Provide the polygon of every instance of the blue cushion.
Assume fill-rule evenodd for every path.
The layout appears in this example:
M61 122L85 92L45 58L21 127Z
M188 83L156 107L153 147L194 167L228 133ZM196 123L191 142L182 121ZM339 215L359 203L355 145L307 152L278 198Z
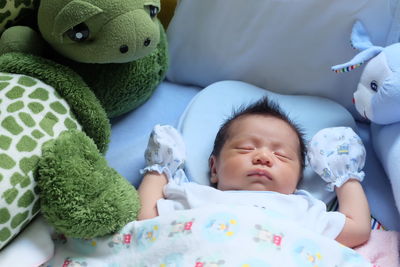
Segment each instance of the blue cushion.
M188 157L187 166L188 170L199 183L208 183L207 168L207 159L210 152L214 136L224 118L229 116L233 106L243 102L250 102L266 94L277 98L282 107L292 115L299 123L304 124L308 137L321 128L338 125L348 125L354 127L354 121L341 106L323 98L304 96L290 96L278 95L241 82L223 82L217 83L201 91L198 87L183 86L167 82L163 82L157 89L151 98L136 110L117 118L112 121L112 135L109 149L106 155L110 165L120 173L134 185L138 186L142 177L139 173L139 169L144 167L144 153L150 133L155 124L168 124L176 126L181 115L179 126L184 132L184 137L188 143ZM363 183L369 202L372 214L385 225L387 229L400 230L400 219L395 207L389 181L385 175L379 161L373 151L369 133L369 125L359 123L359 133L367 149L366 176ZM305 185L308 190L326 201L333 197L325 192L319 178L310 176L310 170L306 170L309 183ZM200 166L195 166L197 161ZM191 100L193 101L186 107Z
M396 0L280 0L261 0L255 1L233 0L186 0L179 2L172 20L168 28L168 36L170 60L170 67L167 74L168 79L174 83L189 84L205 87L214 82L225 80L241 80L283 94L300 94L322 96L334 100L352 111L354 116L358 116L352 103L352 95L357 86L361 73L360 69L346 75L339 75L329 70L331 66L345 62L358 52L351 47L349 40L354 20L362 21L375 44L383 45L398 42L400 31L400 1Z
M168 124L176 126L181 115L188 103L197 93L201 89L197 87L183 86L167 82L163 82L158 87L150 99L141 106L135 110L112 120L112 130L111 139L106 157L111 167L115 168L119 173L132 183L136 187L141 183L142 176L139 172L140 169L145 167L144 152L147 146L149 136L155 124Z
M279 103L282 109L287 112L289 116L303 128L307 140L311 137L319 130L326 127L339 126L349 126L356 130L356 125L354 120L350 113L342 106L328 99L314 96L304 96L282 95L270 92L266 90L243 82L235 81L221 81L213 84L202 90L192 101L185 111L179 123L179 129L182 131L187 148L187 156L186 169L190 179L202 184L209 184L209 177L208 158L211 152L215 136L220 126L230 115L233 109L242 105L253 102L265 95ZM324 190L325 184L311 169L307 167L304 172L304 178L300 187L307 190L312 194L323 201L327 202L333 199L334 194Z
M398 212L394 207L397 202L397 208L400 209L400 174L399 170L400 154L400 122L388 125L380 125L372 124L371 131L372 142L377 156L371 164L376 165L377 162L381 162L384 170L390 178L390 183L388 179L382 179L382 177L378 175L373 176L368 183L371 183L367 188L374 193L375 199L370 205L372 211L373 205L378 206L380 210L380 213L387 215L389 223L383 224L389 229L400 231L400 216ZM389 214L387 211L395 209ZM386 185L384 189L382 185Z

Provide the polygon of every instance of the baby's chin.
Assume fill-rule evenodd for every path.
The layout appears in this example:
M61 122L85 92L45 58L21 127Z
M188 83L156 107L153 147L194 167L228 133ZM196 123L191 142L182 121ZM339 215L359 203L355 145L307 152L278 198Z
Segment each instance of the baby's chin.
M218 189L222 191L266 191L275 192L288 195L293 193L296 189L280 188L275 188L262 183L251 183L251 184L244 186L221 186L217 185L217 189Z

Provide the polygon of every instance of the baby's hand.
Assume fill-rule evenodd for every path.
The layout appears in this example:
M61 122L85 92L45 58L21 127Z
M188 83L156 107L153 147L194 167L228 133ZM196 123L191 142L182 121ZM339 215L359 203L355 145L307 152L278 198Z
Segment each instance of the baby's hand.
M325 181L327 182L327 191L333 191L334 187L339 187L350 179L355 179L362 181L365 175L362 169L364 166L366 154L363 144L359 136L349 127L333 127L320 130L311 140L308 147L307 157L312 169Z
M147 167L142 170L142 174L148 171L156 171L159 173L165 173L169 179L171 178L177 170L183 166L185 158L185 147L184 142L181 135L176 129L169 125L156 125L153 130L151 134L149 139L147 148L145 152L145 158Z

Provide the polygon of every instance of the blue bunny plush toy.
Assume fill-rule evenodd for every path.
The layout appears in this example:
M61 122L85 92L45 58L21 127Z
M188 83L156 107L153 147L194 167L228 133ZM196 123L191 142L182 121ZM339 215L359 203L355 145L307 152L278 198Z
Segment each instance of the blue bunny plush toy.
M364 63L368 61L362 73L357 89L354 93L353 101L358 112L365 118L371 121L371 126L374 148L390 180L398 209L400 210L400 175L399 171L400 163L400 58L400 43L395 43L385 47L373 45L364 26L360 21L356 21L353 27L351 37L351 43L354 48L361 51L352 59L346 63L331 67L334 72L348 72L360 66Z

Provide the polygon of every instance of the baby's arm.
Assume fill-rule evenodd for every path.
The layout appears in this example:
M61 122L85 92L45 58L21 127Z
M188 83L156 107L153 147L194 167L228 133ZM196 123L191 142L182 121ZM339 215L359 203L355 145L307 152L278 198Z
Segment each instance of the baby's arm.
M138 191L141 202L141 208L138 216L138 220L150 219L158 216L157 205L157 200L164 198L163 191L164 186L168 183L165 174L160 174L156 172L148 172L144 177L139 187Z
M362 187L360 183L363 179L365 174L361 169L364 167L366 152L361 140L355 132L351 128L345 127L333 127L323 129L313 136L308 149L307 156L309 160L311 168L327 183L327 190L333 191L335 188L339 203L339 211L346 216L344 227L336 240L345 245L351 247L359 245L368 240L370 232L370 214L367 200Z
M151 133L145 153L145 159L147 166L140 172L145 174L138 190L142 206L137 220L149 219L158 216L157 205L157 200L164 198L163 190L168 181L167 176L170 180L174 176L177 170L183 167L185 156L185 149L184 142L179 132L171 126L167 125L156 125Z
M362 244L368 240L371 232L370 217L370 213L368 203L362 187L359 181L354 179L350 179L340 187L336 187L336 192L339 203L339 212L343 213L346 217L344 227L339 235L336 239L339 242L349 247L354 247Z

